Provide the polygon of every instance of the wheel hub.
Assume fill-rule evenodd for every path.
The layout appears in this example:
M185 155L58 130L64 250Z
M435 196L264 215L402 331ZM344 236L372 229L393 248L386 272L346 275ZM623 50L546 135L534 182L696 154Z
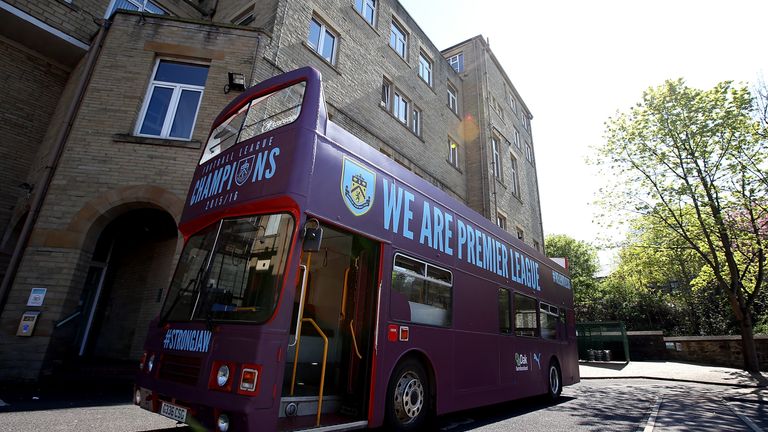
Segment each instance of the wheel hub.
M406 423L413 421L419 414L424 406L424 387L416 374L408 370L399 380L396 387L394 404L397 417L401 422Z

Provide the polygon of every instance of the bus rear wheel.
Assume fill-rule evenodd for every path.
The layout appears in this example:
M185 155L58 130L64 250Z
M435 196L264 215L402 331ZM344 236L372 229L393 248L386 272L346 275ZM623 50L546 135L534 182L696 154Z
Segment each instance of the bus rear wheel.
M430 395L429 386L423 366L417 360L409 359L399 364L390 380L387 396L387 422L391 429L401 431L419 431L426 424L430 409Z
M560 370L559 365L557 361L553 359L550 363L548 371L548 395L550 400L554 401L558 399L562 391L562 376Z

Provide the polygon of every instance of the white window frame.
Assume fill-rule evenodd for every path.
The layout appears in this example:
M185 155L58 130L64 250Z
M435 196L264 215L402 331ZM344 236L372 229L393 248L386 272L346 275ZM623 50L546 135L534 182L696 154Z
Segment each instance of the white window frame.
M515 127L513 127L513 141L515 145L518 149L521 149L521 142L519 130Z
M404 29L397 21L393 19L391 23L390 30L390 40L389 44L392 49L401 57L405 60L407 58L408 48L408 33ZM397 49L402 44L402 53ZM392 40L394 35L394 41Z
M534 163L533 158L533 153L532 148L530 144L526 142L526 159L532 164Z
M463 52L461 52L457 54L448 58L448 61L453 68L457 73L462 73L464 70L464 59Z
M375 26L376 18L376 0L355 0L354 5L354 9L359 13L362 18L372 26ZM369 21L367 17L365 11L370 9L371 13L371 20ZM360 7L358 10L358 6Z
M512 154L510 154L511 168L511 174L512 194L518 197L520 196L519 169L519 166L516 157Z
M146 8L146 4L149 3L153 5L156 8L161 10L167 15L169 14L166 9L158 5L155 1L149 0L125 0L138 8L140 12L144 12ZM111 0L106 10L104 18L108 19L115 13L117 0ZM70 3L72 1L67 1Z
M336 65L336 60L339 41L339 34L332 29L321 19L317 15L313 15L311 18L307 31L308 31L306 39L307 45L320 57L332 65ZM316 47L314 47L309 39L311 24L313 21L320 26L320 37ZM327 58L322 54L325 48L326 34L333 36L333 46L331 52L331 59Z
M493 173L495 178L503 181L503 172L501 164L500 151L500 138L494 133L491 138L492 144L493 169Z
M158 58L155 63L151 76L152 78L146 91L142 108L134 132L135 136L188 141L192 138L199 113L199 109L203 99L205 87L199 86L162 81L156 81L154 77L161 61L192 64L209 66L209 64L200 62L180 61L178 59L164 58ZM140 131L144 123L147 109L148 109L153 91L156 87L171 88L173 91L164 122L159 135L142 134ZM169 134L177 113L178 105L183 90L195 91L199 91L200 95L191 127L189 137L171 137Z
M508 92L508 103L512 111L516 116L517 114L517 104L516 100L514 96L511 92Z
M458 115L458 100L457 96L458 94L456 88L449 82L447 85L448 102L448 106L451 110L453 112Z
M394 92L394 96L392 102L392 112L395 118L403 124L408 125L409 123L409 113L410 101L406 98L396 89Z
M451 165L458 169L459 167L459 147L458 143L449 137L448 140L449 157L448 160Z
M423 121L422 112L415 104L411 104L411 111L412 115L411 122L411 130L416 136L421 137Z
M499 212L497 212L496 219L496 225L500 228L506 231L507 223L507 216Z
M418 74L421 79L427 84L431 87L433 84L433 64L431 60L423 52L419 52L419 67Z
M382 88L381 92L382 92L381 106L388 111L390 111L392 103L392 85L390 81L383 77L382 84Z

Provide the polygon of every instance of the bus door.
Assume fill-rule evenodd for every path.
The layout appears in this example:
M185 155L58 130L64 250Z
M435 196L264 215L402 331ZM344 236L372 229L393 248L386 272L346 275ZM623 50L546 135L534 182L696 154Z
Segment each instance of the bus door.
M361 236L324 226L321 246L317 252L303 252L295 299L290 342L286 357L285 377L280 412L282 430L362 421L366 418L373 350L376 310L379 244Z

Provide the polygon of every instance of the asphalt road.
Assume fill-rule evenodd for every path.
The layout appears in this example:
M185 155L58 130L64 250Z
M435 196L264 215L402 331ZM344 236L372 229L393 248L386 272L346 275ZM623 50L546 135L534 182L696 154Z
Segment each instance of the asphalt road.
M579 384L566 388L559 402L552 405L539 397L438 417L436 427L439 432L484 431L508 431L512 430L557 432L598 431L753 431L768 430L768 389L752 389L650 380L586 380ZM30 432L84 430L139 431L159 430L175 427L175 422L144 411L130 404L128 394L120 392L115 394L80 394L62 399L63 395L26 396L7 401L11 406L0 407L0 430ZM177 428L180 432L188 428Z

